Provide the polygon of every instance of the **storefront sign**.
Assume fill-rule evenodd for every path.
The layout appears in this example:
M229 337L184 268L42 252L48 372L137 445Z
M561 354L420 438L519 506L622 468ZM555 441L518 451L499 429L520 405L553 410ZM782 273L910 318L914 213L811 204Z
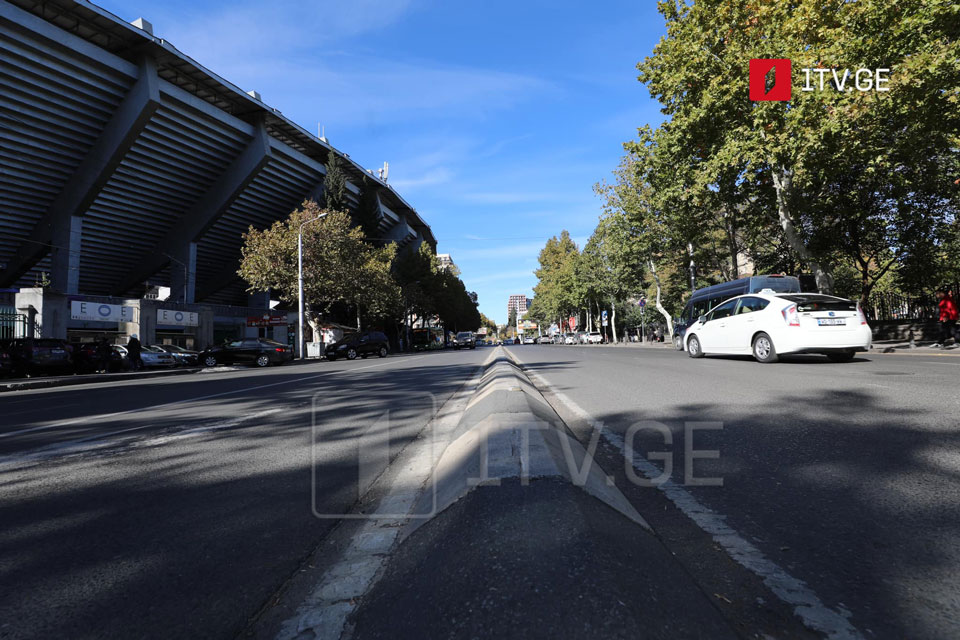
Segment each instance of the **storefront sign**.
M284 326L288 325L286 315L277 315L265 314L261 316L247 316L247 327L261 327Z
M191 326L198 326L199 322L199 314L195 312L177 310L161 309L157 308L157 324L162 325Z
M102 303L83 301L71 301L71 319L76 320L93 321L116 322L120 321L125 322L133 322L134 316L134 307L129 307Z

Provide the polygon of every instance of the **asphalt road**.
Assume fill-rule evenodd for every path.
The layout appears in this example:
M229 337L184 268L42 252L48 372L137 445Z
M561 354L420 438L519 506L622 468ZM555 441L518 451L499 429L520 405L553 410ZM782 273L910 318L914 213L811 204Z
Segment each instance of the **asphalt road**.
M0 638L235 637L316 549L336 522L313 515L345 513L358 500L359 480L377 471L421 430L433 411L462 385L488 353L482 350L312 364L9 393L0 396ZM357 452L374 450L384 455L363 460Z
M511 352L554 390L546 396L558 405L560 396L621 437L638 421L654 421L666 426L673 438L670 445L648 427L635 439L640 452L669 451L673 466L672 479L709 510L784 574L801 581L824 606L844 617L862 638L957 638L960 630L960 357L871 354L840 365L819 357L802 357L770 366L735 357L694 360L668 349L615 347L540 345L510 347ZM665 542L723 608L748 610L741 588L760 604L771 599L763 586L737 587L748 582L731 577L744 568L729 561L720 546L723 540L704 534L656 489L633 486L624 491ZM723 430L693 430L692 450L719 450L719 458L692 461L693 477L722 477L722 486L696 486L684 482L685 425L713 421ZM573 412L557 409L584 443L591 428ZM614 456L609 451L597 460L609 467Z

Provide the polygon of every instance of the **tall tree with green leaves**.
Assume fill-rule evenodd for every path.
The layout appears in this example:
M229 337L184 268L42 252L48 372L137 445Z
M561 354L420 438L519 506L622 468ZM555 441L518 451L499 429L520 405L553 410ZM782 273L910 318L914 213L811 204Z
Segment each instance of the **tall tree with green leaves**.
M568 231L563 230L559 237L555 236L548 240L538 257L540 267L534 271L539 281L534 288L535 296L535 303L540 311L562 326L566 317L579 312L584 298L584 290L577 273L577 265L580 255L579 249L570 236Z
M343 165L343 161L335 151L331 150L329 153L326 168L326 174L323 181L323 195L325 203L325 209L329 211L342 211L346 209L345 195L346 191L346 177Z
M304 299L310 325L316 332L318 320L338 303L349 305L361 310L370 317L392 317L399 314L400 291L389 270L395 255L395 244L380 248L372 247L365 241L361 230L352 226L349 215L340 211L328 211L326 217L303 226L303 245ZM296 303L298 294L297 235L302 223L315 218L323 211L315 201L307 200L285 220L278 221L268 229L260 230L250 227L243 237L242 257L238 274L247 282L249 291L273 291L285 302Z
M376 241L379 235L379 225L381 214L380 201L378 195L378 191L379 187L370 178L365 178L362 183L359 198L359 202L356 214L357 223L368 239L372 241Z
M753 213L767 220L740 221L749 228L775 222L791 251L815 274L821 292L833 289L832 263L844 259L860 260L866 284L880 277L905 242L934 243L957 198L956 185L940 178L957 174L958 125L960 121L960 9L956 3L928 0L889 2L882 0L798 0L789 3L746 0L689 3L682 0L666 0L657 5L667 21L667 33L652 55L638 65L641 77L668 117L659 151L690 174L694 197L714 192L738 202L729 189L743 185L749 189L742 201L764 204ZM822 90L802 91L798 70L790 102L748 100L748 65L751 58L789 58L796 69L890 69L889 91L849 90L853 77ZM918 238L885 236L885 227L919 219ZM853 194L835 179L839 176L854 176ZM838 209L855 221L842 225ZM893 244L891 256L883 255L883 245ZM915 194L922 194L923 206L914 206Z

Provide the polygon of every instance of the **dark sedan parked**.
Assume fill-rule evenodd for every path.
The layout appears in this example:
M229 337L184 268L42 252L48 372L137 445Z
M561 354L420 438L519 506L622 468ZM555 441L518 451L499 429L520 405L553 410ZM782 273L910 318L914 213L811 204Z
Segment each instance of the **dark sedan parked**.
M271 364L280 364L292 360L293 354L291 347L266 338L249 338L227 342L223 345L209 348L199 353L199 361L203 366L210 367L220 364L254 364L260 367L265 367Z
M359 356L365 358L371 355L377 355L382 358L388 356L389 350L387 337L381 332L375 331L351 334L327 346L325 350L327 360L336 360L339 356L351 360L355 359Z
M39 338L19 338L8 341L4 346L11 359L15 375L34 375L44 373L73 373L73 366L72 348L64 341L59 339Z

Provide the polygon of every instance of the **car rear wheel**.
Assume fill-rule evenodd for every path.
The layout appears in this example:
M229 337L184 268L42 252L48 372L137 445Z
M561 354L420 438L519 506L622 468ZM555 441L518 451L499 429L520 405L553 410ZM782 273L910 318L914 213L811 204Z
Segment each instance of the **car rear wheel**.
M215 356L210 355L205 357L203 361L203 365L207 367L212 367L217 365L217 361Z
M387 357L388 352L386 347L382 346L381 346L378 352L379 358L383 358Z
M674 348L678 351L682 351L683 349L682 337L677 333L673 338Z
M269 357L265 354L262 354L257 357L255 362L258 367L267 367L270 363Z
M697 336L693 334L689 339L687 343L687 349L689 357L694 358L700 358L704 357L704 352Z
M765 363L772 363L777 362L778 358L773 342L769 335L765 333L760 333L754 338L752 351L755 358L758 362Z
M829 360L833 362L849 362L853 360L855 356L854 352L851 351L849 352L830 353L826 354Z
M357 358L357 351L353 348L348 348L346 356L348 360L353 360Z

